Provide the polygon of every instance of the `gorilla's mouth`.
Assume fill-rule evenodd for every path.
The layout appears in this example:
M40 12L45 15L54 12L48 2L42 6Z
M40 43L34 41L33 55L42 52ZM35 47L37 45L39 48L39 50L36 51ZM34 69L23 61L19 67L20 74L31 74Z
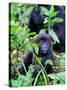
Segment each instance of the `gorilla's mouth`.
M49 53L45 51L42 53L45 54L45 55Z
M41 51L43 54L47 54L48 52L49 51L44 48L42 48Z
M49 53L45 50L41 50L42 54L46 55L47 54Z

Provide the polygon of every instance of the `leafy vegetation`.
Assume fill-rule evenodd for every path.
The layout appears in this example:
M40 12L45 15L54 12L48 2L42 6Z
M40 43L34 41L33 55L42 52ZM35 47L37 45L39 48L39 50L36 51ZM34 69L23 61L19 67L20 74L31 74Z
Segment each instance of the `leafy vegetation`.
M54 72L52 74L48 74L47 76L45 69L44 71L44 68L41 63L41 58L36 56L34 53L34 55L36 58L36 62L41 65L41 69L38 73L35 79L33 76L33 74L35 65L31 64L28 69L28 72L26 72L26 75L20 75L20 73L18 71L18 66L19 68L22 64L23 58L22 58L25 52L32 51L33 51L33 46L37 54L38 52L38 45L34 43L34 41L36 38L36 33L34 32L31 33L27 26L28 21L30 14L31 11L35 5L21 4L16 3L12 3L10 4L9 5L9 11L10 9L9 13L10 17L9 18L9 40L10 44L9 49L9 57L10 55L9 61L10 69L9 67L10 73L10 77L11 77L9 81L9 85L13 87L31 86L46 85L47 85L64 84L65 82L65 58L64 53L60 53L56 52L57 56L57 60L55 60ZM54 7L52 6L49 11L48 9L42 7L42 11L46 14L46 19L45 17L44 25L47 25L48 26L48 30L49 34L52 38L53 40L53 44L57 42L60 43L58 38L54 31L51 29L51 25L52 26L57 23L63 21L63 19L59 18L56 17L56 16L58 12L59 11L55 11ZM45 63L51 63L49 64L53 65L53 62L50 60L47 60L49 61ZM20 21L21 21L23 25L22 26L21 28L20 25ZM45 29L43 29L40 31L44 30L45 32ZM32 38L31 35L34 35Z
M59 12L57 10L56 12L54 6L53 6L49 9L51 10L45 9L47 8L42 7L42 11L44 12L46 16L45 21L44 23L48 25L48 34L52 37L54 45L56 42L60 43L58 38L55 32L53 32L55 31L50 28L55 24L63 21L63 19L61 18L56 17Z

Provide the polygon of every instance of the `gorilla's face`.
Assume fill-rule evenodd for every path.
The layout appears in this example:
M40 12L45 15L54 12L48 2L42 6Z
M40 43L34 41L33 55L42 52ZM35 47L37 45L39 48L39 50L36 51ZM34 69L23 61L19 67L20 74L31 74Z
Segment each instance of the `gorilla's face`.
M41 39L40 44L39 50L40 54L47 54L49 52L50 46L48 41L46 40L42 40Z
M43 12L42 12L40 7L38 6L34 8L32 12L31 18L34 24L38 25L43 23L44 19L44 15Z
M40 33L37 38L36 42L39 43L39 53L38 51L39 55L39 56L43 56L49 54L51 51L52 53L52 43L50 37L45 33Z

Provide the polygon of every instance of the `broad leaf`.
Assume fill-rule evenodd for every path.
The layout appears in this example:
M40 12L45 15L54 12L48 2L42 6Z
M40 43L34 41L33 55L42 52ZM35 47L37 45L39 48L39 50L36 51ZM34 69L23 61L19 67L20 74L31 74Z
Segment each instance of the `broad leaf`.
M58 23L63 22L63 19L61 18L55 18L51 21L54 23Z
M46 16L49 16L49 10L47 8L43 7L42 8L41 6L42 10Z
M53 13L55 9L54 6L51 6L50 11L50 13Z
M56 34L53 29L51 29L49 35L50 33L50 35L54 42L60 43L60 42Z
M46 61L45 65L49 64L52 65L53 65L52 59L51 61L50 59Z
M58 11L56 11L54 12L49 14L49 17L52 18L56 17L58 13Z

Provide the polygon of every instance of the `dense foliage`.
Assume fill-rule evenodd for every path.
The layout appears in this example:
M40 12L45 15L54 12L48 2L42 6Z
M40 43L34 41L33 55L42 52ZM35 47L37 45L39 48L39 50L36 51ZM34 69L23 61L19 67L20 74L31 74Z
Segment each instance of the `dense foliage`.
M31 5L25 4L27 5L23 4L12 3L10 4L9 5L9 44L10 42L9 49L9 73L10 77L9 81L9 85L13 87L30 86L45 85L49 85L64 84L65 82L65 53L61 53L55 52L57 57L57 59L55 61L54 72L52 74L48 74L47 76L46 72L43 69L43 67L41 63L41 58L36 56L35 54L34 54L36 58L36 62L37 60L38 64L40 64L42 68L38 73L35 79L33 76L33 74L35 65L31 64L28 69L28 73L27 71L26 75L20 75L19 71L18 73L18 68L21 66L23 58L22 58L25 52L32 51L33 51L33 46L35 49L36 53L38 53L38 45L35 44L34 41L36 38L36 33L34 32L30 32L30 30L27 26L31 10L32 10L35 5ZM57 18L56 16L58 12L59 11L55 11L53 5L50 10L47 9L42 7L42 11L46 13L46 19L45 17L44 25L48 25L48 30L49 34L53 39L53 44L57 42L60 43L58 38L55 33L50 27L54 25L56 23L61 22L64 20L60 18ZM45 63L49 63L53 65L53 61L52 63L51 60L47 60L49 61ZM42 29L41 32L46 31L45 29ZM31 37L29 36L33 35L35 36ZM22 28L21 25L21 21L22 23ZM34 80L34 84L33 82Z

